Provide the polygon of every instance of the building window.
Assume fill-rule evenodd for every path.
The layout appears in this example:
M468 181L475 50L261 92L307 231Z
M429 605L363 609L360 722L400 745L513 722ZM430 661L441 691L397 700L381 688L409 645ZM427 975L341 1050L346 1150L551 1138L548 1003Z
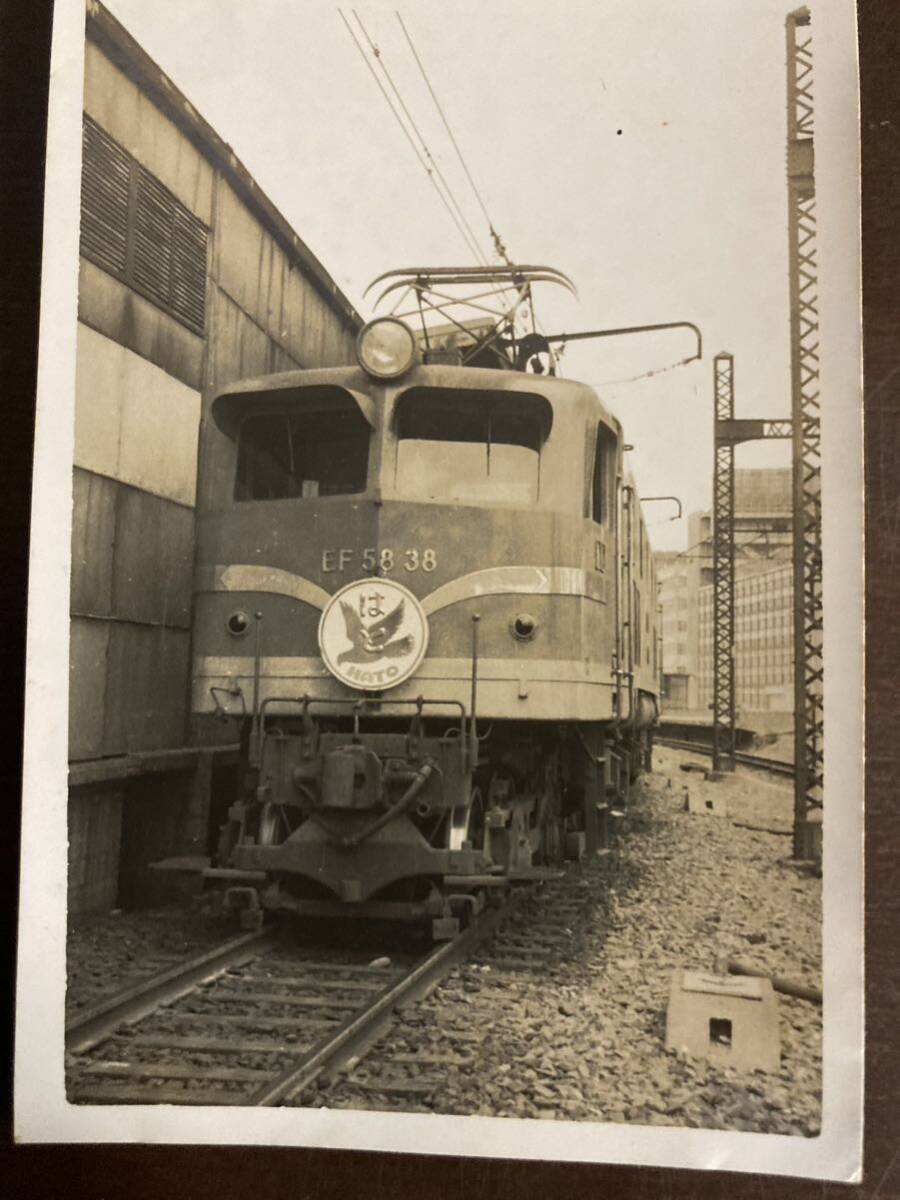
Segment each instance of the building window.
M208 229L157 180L89 117L83 117L83 160L81 190L81 254L118 278L198 334L204 333Z

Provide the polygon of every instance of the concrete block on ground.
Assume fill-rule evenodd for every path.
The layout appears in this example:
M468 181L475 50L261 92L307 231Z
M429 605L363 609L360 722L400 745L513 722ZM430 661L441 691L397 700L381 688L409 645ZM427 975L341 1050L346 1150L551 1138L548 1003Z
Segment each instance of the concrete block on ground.
M778 1072L781 1058L777 999L770 980L760 977L717 975L681 969L673 974L666 1024L666 1048L744 1071L757 1069L769 1072Z
M723 818L727 817L727 803L724 797L717 795L700 795L690 792L686 792L685 796L684 811L694 815L702 815Z

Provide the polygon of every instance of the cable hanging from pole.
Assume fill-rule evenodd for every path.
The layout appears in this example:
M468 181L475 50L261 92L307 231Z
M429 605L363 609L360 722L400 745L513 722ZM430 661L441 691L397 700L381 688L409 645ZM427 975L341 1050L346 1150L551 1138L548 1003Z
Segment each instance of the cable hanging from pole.
M395 118L432 185L463 239L468 250L473 253L477 261L483 261L483 257L476 243L473 245L432 172L397 110L384 86L369 61L365 51L342 10L338 9L338 13L344 23L366 66L379 89L390 111Z
M592 382L589 386L596 387L608 387L622 385L647 379L666 373L679 367L687 365L696 360L696 354L659 367L653 368L639 374L624 378Z

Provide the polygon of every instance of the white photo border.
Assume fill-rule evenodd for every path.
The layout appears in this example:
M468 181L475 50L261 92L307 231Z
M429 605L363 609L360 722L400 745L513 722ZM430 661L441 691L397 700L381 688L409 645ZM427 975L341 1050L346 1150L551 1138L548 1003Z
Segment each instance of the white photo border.
M63 1069L67 855L68 612L78 260L79 185L84 51L84 0L56 0L52 43L30 570L14 1104L16 1137L19 1142L219 1144L321 1147L444 1155L616 1163L753 1172L855 1182L861 1178L863 1078L863 944L862 417L859 224L859 148L855 10L851 0L811 0L816 42L816 152L823 409L822 418L825 663L826 809L824 840L824 1050L822 1131L814 1138L680 1128L323 1110L70 1105L65 1098Z

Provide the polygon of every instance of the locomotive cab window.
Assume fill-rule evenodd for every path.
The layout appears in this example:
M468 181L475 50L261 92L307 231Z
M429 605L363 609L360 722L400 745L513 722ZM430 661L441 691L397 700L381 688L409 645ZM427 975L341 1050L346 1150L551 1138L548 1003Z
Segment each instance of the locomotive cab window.
M347 405L313 411L257 413L246 417L240 427L235 494L236 501L305 498L358 493L365 490L367 482L368 456L371 428L359 409Z
M401 495L427 500L472 503L493 502L523 504L535 502L539 497L541 449L551 428L552 410L548 401L539 395L446 389L420 388L408 390L399 400L396 413L397 451L395 485Z

